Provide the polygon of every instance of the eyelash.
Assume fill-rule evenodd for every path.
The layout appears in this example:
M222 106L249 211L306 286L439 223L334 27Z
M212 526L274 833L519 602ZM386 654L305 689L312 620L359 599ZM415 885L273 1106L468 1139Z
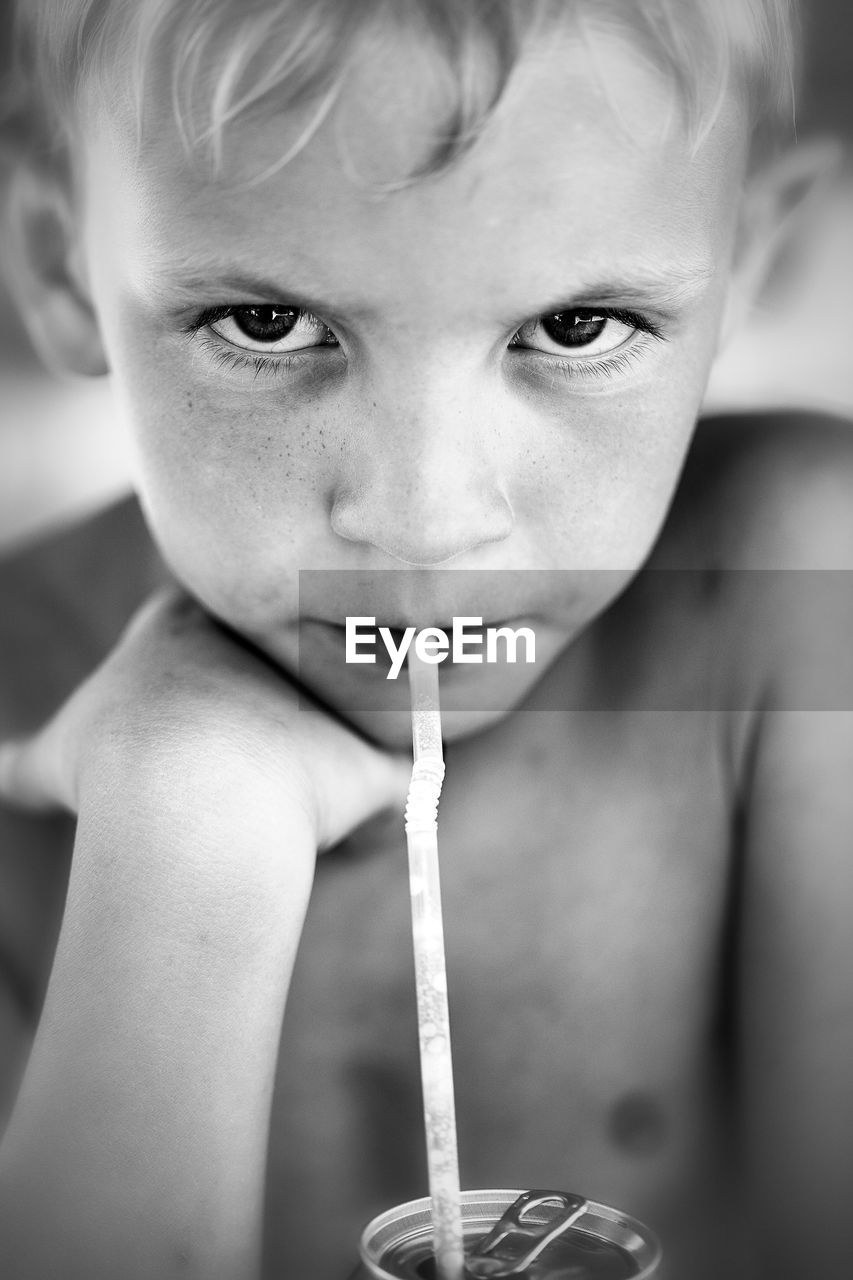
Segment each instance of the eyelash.
M649 340L666 341L665 336L660 327L648 318L631 310L590 306L582 309L594 310L597 314L633 327L640 336L639 340L630 340L607 356L570 359L524 347L511 340L507 348L536 356L538 360L567 380L591 380L608 377L627 371L648 348ZM305 365L308 348L269 356L223 345L223 340L205 331L211 325L229 316L246 304L235 304L206 309L185 326L186 335L200 342L218 368L232 370L250 370L255 378L280 377Z
M273 356L267 356L257 352L242 351L235 347L231 348L222 345L222 341L197 329L193 331L217 368L228 370L248 370L252 372L254 379L267 376L278 377L294 370L306 363L306 359L302 351L279 353Z
M206 309L184 326L184 332L191 339L197 340L210 357L215 366L220 369L252 372L254 380L263 377L279 377L305 364L306 359L303 351L285 352L269 355L239 349L235 346L230 346L211 332L204 332L213 324L232 315L247 304L231 304Z
M550 369L568 381L604 379L629 370L648 349L652 341L666 341L664 333L660 327L648 318L634 311L619 308L597 307L592 305L576 309L591 311L610 320L614 320L634 328L638 333L612 352L598 357L579 357L568 359L552 353L540 352L511 343L508 348L534 355Z

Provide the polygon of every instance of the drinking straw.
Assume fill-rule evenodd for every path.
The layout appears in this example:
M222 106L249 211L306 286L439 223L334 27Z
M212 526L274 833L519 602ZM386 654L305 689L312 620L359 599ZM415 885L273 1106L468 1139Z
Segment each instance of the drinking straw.
M448 1004L437 842L437 808L444 772L441 736L437 665L425 663L411 649L408 656L414 760L406 808L406 830L408 850L421 1069L434 1248L438 1280L464 1280L464 1255Z

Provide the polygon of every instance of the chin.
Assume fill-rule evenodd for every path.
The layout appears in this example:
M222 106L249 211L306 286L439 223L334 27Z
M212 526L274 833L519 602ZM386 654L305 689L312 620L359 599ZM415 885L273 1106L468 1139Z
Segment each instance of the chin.
M304 668L300 675L300 685L311 697L372 741L391 750L411 751L412 731L409 684L405 668L396 680L361 678L349 670L345 679L335 680L308 678ZM501 722L523 703L542 673L521 668L481 669L472 677L470 669L442 665L439 669L439 693L443 740L450 742L478 734Z

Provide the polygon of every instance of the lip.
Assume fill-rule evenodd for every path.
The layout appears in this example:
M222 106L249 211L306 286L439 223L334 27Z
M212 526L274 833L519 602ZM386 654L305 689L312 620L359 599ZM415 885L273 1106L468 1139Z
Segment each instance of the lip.
M378 637L379 627L389 630L391 643L398 652L408 630L415 627L415 634L425 629L413 620L391 623L378 618L373 628L365 626L364 635L372 633L378 638L374 648L375 661L367 664L344 662L343 655L346 643L346 627L340 623L322 618L302 619L300 626L301 643L306 646L302 652L307 666L323 665L322 654L313 648L333 654L339 679L344 667L345 678L360 682L380 678L383 683L392 664L390 649ZM532 629L535 635L538 628L543 626L542 620L529 615L520 615L505 619L484 621L479 626L467 625L464 632L470 642L484 644L488 631L506 628L516 631L522 628ZM441 664L442 683L480 681L489 667L482 664L454 663L450 651ZM430 628L440 628L452 642L453 623L429 623ZM408 648L401 667L401 673L408 669ZM504 668L504 663L497 663L497 668ZM480 615L459 615L470 618Z
M427 629L439 629L449 636L453 635L453 621L431 622L424 624L421 620L413 619L390 621L384 618L375 618L375 630L383 628L389 631L394 641L398 644L407 630L414 627L416 632ZM520 615L512 617L495 620L483 620L478 626L467 624L466 629L467 634L476 635L493 629L506 628L518 629L523 626L535 627L537 620L531 615ZM345 635L345 625L329 619L315 618L302 619L300 626L320 626ZM482 616L477 614L466 614L459 617L472 618Z
M413 620L392 623L377 618L371 631L378 636L380 628L389 632L391 642L397 651L405 641L406 633L414 627L415 635L424 630L440 630L451 640L453 635L453 622L430 623L427 627ZM504 628L515 630L525 627L535 630L536 621L527 615L492 621L484 621L479 625L467 624L465 630L466 637L472 642L484 643L487 632ZM301 626L318 627L330 634L336 647L345 645L346 627L339 623L321 619L304 620ZM390 656L384 643L376 642L377 665L381 667L390 665ZM467 664L462 667L453 663L449 653L442 665L448 675L450 670L470 672L470 668ZM403 662L404 670L408 665L408 650ZM365 626L365 634L370 633L372 628ZM477 617L480 615L461 615L467 617Z
M561 591L549 572L525 569L413 570L382 570L364 571L337 569L299 570L299 612L302 619L340 626L351 616L375 616L379 624L400 630L409 626L448 625L456 616L482 616L485 625L501 625L506 621L544 611L549 614L554 599L572 591L568 580Z

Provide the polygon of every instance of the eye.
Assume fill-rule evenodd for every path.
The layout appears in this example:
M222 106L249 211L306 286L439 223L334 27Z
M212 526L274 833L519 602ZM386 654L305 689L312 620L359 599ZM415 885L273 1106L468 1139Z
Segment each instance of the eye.
M269 354L292 352L325 345L337 345L337 340L331 330L315 316L298 308L277 304L221 308L200 318L201 322L215 334L233 346L244 350Z
M623 346L640 329L648 330L649 326L638 317L627 313L587 308L575 308L540 316L526 323L517 331L510 345L555 355L574 353L585 357L611 354Z

